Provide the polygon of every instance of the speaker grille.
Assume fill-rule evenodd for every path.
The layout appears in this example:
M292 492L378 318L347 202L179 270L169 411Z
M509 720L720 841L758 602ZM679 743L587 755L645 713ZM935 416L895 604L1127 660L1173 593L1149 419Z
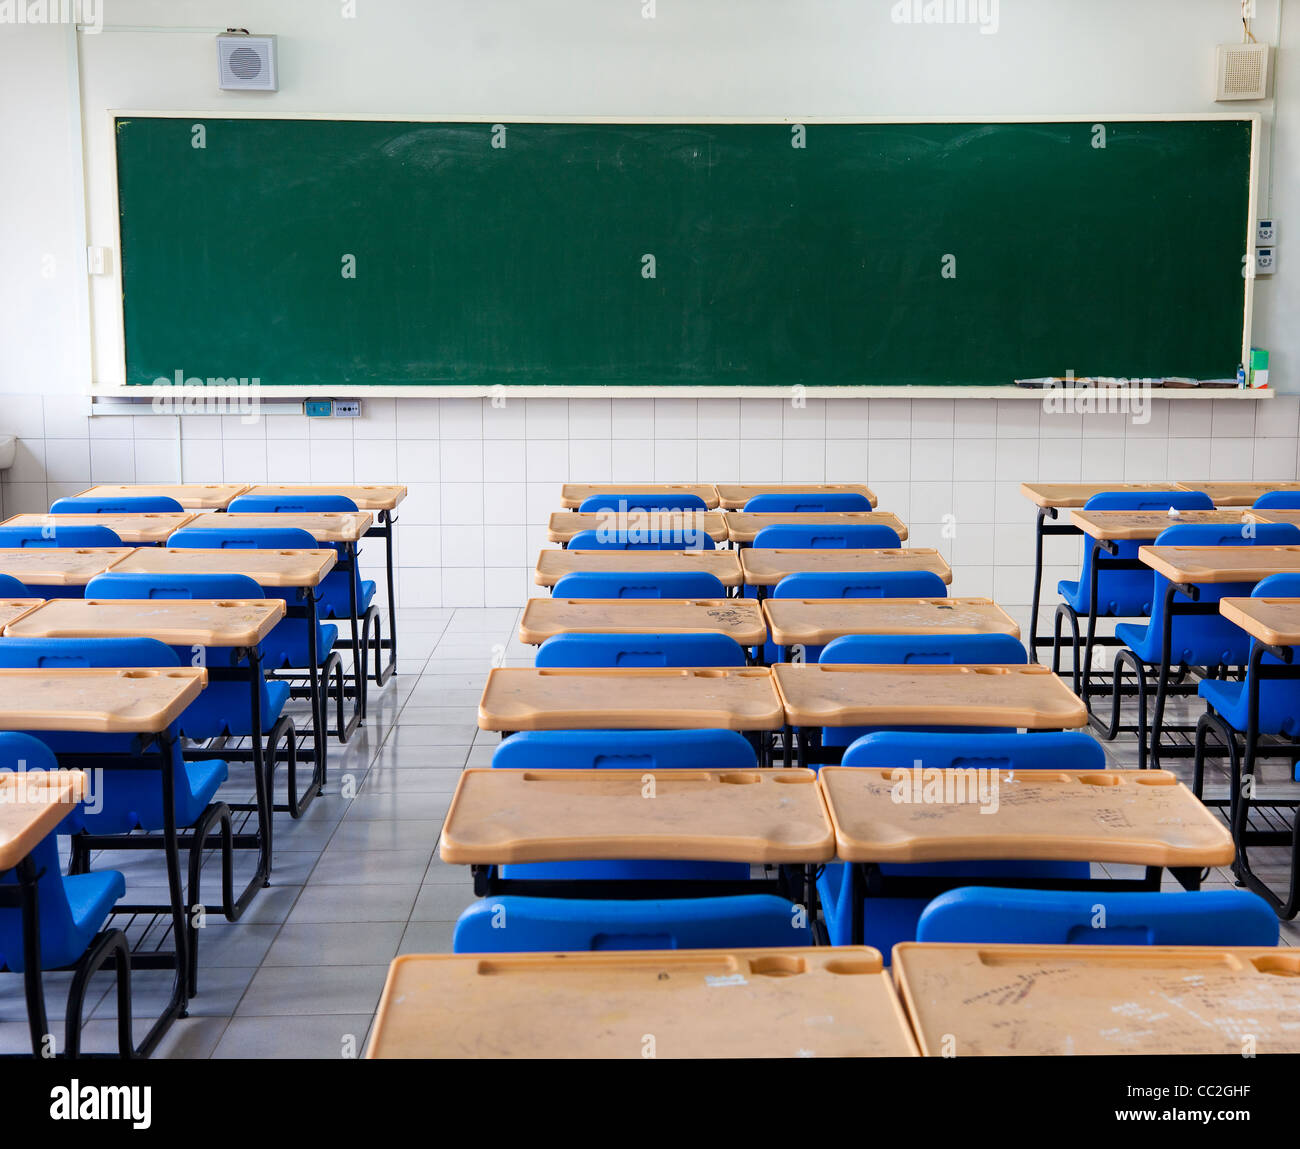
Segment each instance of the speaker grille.
M275 36L222 35L218 37L219 87L224 90L252 90L277 91L276 73Z

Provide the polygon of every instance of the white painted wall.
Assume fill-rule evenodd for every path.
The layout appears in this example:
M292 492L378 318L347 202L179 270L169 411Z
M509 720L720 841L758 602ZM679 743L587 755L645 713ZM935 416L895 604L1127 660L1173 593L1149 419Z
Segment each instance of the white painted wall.
M853 116L994 116L1212 111L1213 44L1239 38L1235 0L1000 0L997 28L893 24L890 0L656 0L654 19L643 18L647 0L355 0L356 18L346 18L344 0L105 0L105 30L78 36L66 27L0 26L0 397L0 429L23 436L19 465L0 484L5 513L43 507L51 496L94 482L177 478L177 420L166 416L85 417L88 379L119 380L121 352L116 279L84 277L81 246L116 243L108 126L109 109L476 115ZM361 423L308 424L298 416L274 416L248 428L236 419L187 418L183 427L185 479L395 478L413 486L405 520L403 597L431 604L514 604L528 587L527 572L558 482L571 479L865 478L912 524L915 542L945 545L960 573L955 591L1027 600L1027 508L1014 489L1026 477L1295 477L1297 402L1158 404L1153 423L1138 427L1101 416L1041 416L1036 404L946 400L839 400L798 412L774 400L589 400L520 401L498 411L472 400L371 402ZM1281 221L1280 272L1257 284L1255 342L1271 349L1274 383L1300 393L1300 255L1287 262L1289 224L1300 237L1300 9L1283 19L1276 101L1264 101L1263 209ZM212 33L229 25L280 35L281 92L273 96L215 90ZM1255 34L1272 39L1283 0L1259 0ZM944 513L958 516L957 540L939 536ZM1053 578L1076 559L1067 545Z

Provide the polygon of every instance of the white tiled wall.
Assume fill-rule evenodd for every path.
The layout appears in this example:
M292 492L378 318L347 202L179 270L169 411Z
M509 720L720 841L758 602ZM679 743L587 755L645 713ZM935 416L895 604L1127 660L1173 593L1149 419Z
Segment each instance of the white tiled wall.
M1300 397L1282 396L1267 401L1156 401L1145 425L1121 415L1048 414L1034 400L892 399L808 400L805 408L781 399L533 399L508 401L502 408L480 399L366 399L358 420L308 420L299 415L269 414L250 424L238 416L80 416L60 396L0 396L0 431L20 436L17 464L0 479L4 515L46 509L52 500L96 482L158 482L185 481L400 481L411 489L399 515L400 600L419 606L511 606L535 592L530 573L563 481L866 481L912 530L909 545L938 547L954 567L953 594L991 596L1008 605L1029 602L1032 565L1032 506L1017 493L1022 480L1296 478ZM1045 585L1073 575L1080 558L1075 539L1051 539Z

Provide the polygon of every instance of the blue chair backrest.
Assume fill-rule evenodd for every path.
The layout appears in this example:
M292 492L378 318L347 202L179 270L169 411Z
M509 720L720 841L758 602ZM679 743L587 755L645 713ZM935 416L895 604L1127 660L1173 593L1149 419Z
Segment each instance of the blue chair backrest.
M61 869L56 834L51 832L29 852L38 872L37 889L42 968L55 968L75 962L84 950L87 939L78 931ZM58 770L56 757L44 743L26 733L0 732L0 772L31 772L51 773ZM23 931L20 911L16 908L0 909L0 968L16 972L23 971ZM16 872L0 870L0 885L16 884Z
M1212 890L1192 892L1122 892L1025 890L971 886L952 890L931 901L917 922L917 942L1035 944L1273 946L1278 942L1278 920L1266 900L1246 890Z
M263 599L265 595L260 585L249 576L232 573L210 573L179 575L148 573L107 572L90 579L84 596L88 599L137 600L160 599L209 600L226 599Z
M1156 546L1231 546L1254 545L1300 545L1300 527L1290 524L1239 523L1217 524L1200 523L1173 525L1162 531L1155 541Z
M539 647L534 664L540 668L626 667L737 667L746 665L744 650L735 640L726 634L702 632L658 634L563 633L550 636Z
M7 598L23 598L34 597L27 587L19 580L11 575L0 573L0 597Z
M224 527L219 529L199 528L183 528L173 533L166 542L170 548L257 549L290 550L295 549L321 549L312 535L306 531L298 528L253 528L245 529Z
M918 761L927 769L980 768L1007 772L1032 769L1082 770L1105 770L1107 765L1104 749L1098 740L1083 732L987 734L978 735L899 731L882 731L866 735L852 743L845 752L841 764L845 766L912 769Z
M181 664L167 644L152 638L29 638L12 637L0 641L0 668L21 669L100 668L140 668L173 667Z
M853 524L820 526L815 524L776 524L762 528L756 535L752 545L756 548L812 548L877 549L898 548L902 542L894 528L881 524Z
M493 768L524 769L636 769L640 770L685 769L754 769L758 764L754 748L739 732L717 729L694 730L586 730L523 732L512 735L496 745L491 764Z
M1028 661L1025 649L1019 640L1008 634L983 634L941 635L848 635L837 637L824 647L818 663L889 664L1024 664Z
M345 496L330 494L315 495L244 495L236 497L227 507L228 513L308 513L357 511L356 502Z
M947 587L939 575L932 572L887 571L883 572L804 572L791 574L780 580L772 592L772 597L803 599L834 598L947 598Z
M465 910L456 924L452 949L457 953L522 952L570 952L620 950L661 950L800 946L812 944L807 914L785 899L769 893L728 897L678 898L665 900L540 898L509 896L480 899Z
M853 492L806 493L792 492L770 492L756 495L749 499L744 506L744 511L759 513L784 512L808 513L845 511L868 511L872 509L870 501L864 494Z
M606 530L602 529L585 529L574 534L568 545L569 549L578 550L715 550L715 544L711 536L702 529L690 528L678 531L668 530L635 530L628 532Z
M0 527L0 548L42 547L57 548L74 548L121 547L123 542L113 530L101 525L79 525L72 524L65 526L18 526Z
M588 496L581 503L578 509L582 512L619 511L707 510L707 505L702 497L692 493L672 494L634 494L614 493Z
M1093 495L1085 503L1084 510L1167 510L1171 508L1179 510L1214 510L1213 500L1203 492L1175 490L1158 491L1124 491L1102 492Z
M555 583L552 596L559 598L654 598L677 599L726 597L726 588L717 577L708 572L642 572L628 573L606 572L575 572L564 575Z
M177 500L166 496L125 496L111 497L77 496L57 499L51 506L50 514L94 513L111 514L158 513L181 512L184 508Z
M1291 490L1287 491L1272 491L1264 493L1253 504L1256 509L1284 509L1291 510L1300 509L1300 491Z
M1300 598L1300 574L1279 573L1269 576L1257 583L1252 592L1252 597L1271 598Z

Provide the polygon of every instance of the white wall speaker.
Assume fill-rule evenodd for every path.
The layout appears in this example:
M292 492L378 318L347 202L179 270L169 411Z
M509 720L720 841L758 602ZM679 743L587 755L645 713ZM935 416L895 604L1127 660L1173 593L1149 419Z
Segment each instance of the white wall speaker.
M219 86L223 90L278 91L275 36L257 36L231 31L217 37Z
M1239 44L1222 44L1217 47L1217 64L1216 101L1259 100L1267 98L1269 74L1269 45L1262 43L1243 43Z

